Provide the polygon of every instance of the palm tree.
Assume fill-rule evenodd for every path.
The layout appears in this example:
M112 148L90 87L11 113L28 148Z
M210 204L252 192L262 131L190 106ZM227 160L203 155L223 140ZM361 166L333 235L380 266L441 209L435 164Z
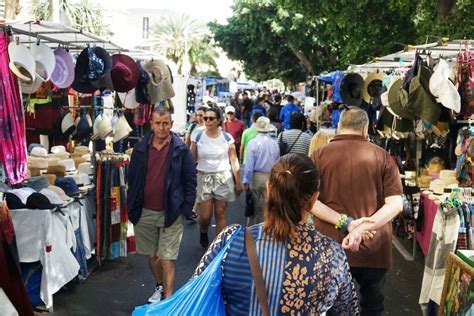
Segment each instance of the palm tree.
M162 17L158 23L153 28L152 33L152 37L149 41L150 45L168 59L176 64L178 74L182 74L182 69L185 62L185 57L189 57L195 61L199 59L204 60L201 56L203 51L204 44L201 44L202 41L207 41L209 30L205 24L185 14L176 14ZM211 64L211 55L207 54L206 60ZM190 59L191 67L192 63ZM195 68L197 64L195 63Z
M106 27L102 23L104 20L102 9L101 7L86 0L81 0L77 2L73 2L70 0L60 0L59 3L60 11L66 15L69 18L73 25L71 26L81 28L81 30L99 35L106 35L107 31ZM31 7L31 12L35 19L42 20L48 20L52 15L52 5L51 0L32 0Z
M198 75L198 66L200 69L204 65L208 66L209 70L217 72L217 65L215 59L219 57L219 55L211 42L211 38L209 37L202 38L204 39L194 41L189 51L189 61L191 66L190 71L191 75Z

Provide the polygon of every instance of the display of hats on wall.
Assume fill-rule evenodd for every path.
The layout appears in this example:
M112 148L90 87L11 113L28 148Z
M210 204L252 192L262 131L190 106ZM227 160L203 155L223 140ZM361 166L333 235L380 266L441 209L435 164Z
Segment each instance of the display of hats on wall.
M143 68L149 73L150 78L150 82L148 85L148 91L152 104L165 100L170 99L175 96L175 93L172 84L171 78L171 74L168 68L165 63L159 60L151 60L145 64Z
M135 62L130 56L122 54L116 54L112 56L113 67L112 65L111 77L113 84L114 89L118 92L127 92L133 89L137 85L139 77L139 72L137 66Z
M55 60L55 67L51 76L51 80L53 84L60 88L67 88L73 83L74 79L74 62L73 58L69 52L62 48L58 48L54 50Z
M360 106L362 102L362 93L364 85L364 79L360 74L356 73L351 73L346 75L342 81L340 91L341 97L343 102L348 105L353 106Z

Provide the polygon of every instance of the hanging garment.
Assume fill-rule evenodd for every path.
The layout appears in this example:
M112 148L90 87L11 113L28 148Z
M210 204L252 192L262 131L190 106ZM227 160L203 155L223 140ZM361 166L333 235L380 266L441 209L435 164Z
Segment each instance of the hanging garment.
M2 209L0 207L0 287L4 292L15 308L20 315L33 315L33 309L24 285L20 277L19 258L16 244L15 231L9 211L5 203Z
M439 305L441 300L441 297L447 264L447 260L449 253L455 251L460 223L458 213L458 209L451 207L446 204L442 203L439 208L435 217L429 250L425 262L425 266L419 302L423 311L426 313L428 303L431 300Z
M8 36L3 31L0 35L0 136L0 161L4 166L9 182L13 185L23 182L27 175L27 167L26 142L24 120L22 110L22 103L17 79L9 69L9 58L7 50L10 41Z

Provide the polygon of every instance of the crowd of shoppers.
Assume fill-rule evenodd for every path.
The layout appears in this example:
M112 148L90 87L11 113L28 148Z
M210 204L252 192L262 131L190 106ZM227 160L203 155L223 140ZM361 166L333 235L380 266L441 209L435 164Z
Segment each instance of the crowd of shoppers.
M156 108L152 117L152 132L135 147L131 159L129 177L129 211L137 232L137 251L147 255L157 286L150 303L172 295L174 280L174 265L182 235L182 215L189 216L195 207L199 216L200 244L204 249L210 245L209 228L213 216L216 223L216 238L199 264L196 275L200 274L234 232L239 231L227 251L227 258L223 264L223 292L228 314L259 314L261 301L253 299L252 280L244 240L244 230L237 230L238 225L227 225L226 207L245 189L251 191L254 213L246 219L255 240L268 296L268 306L273 314L318 314L351 315L360 313L364 315L381 315L384 311L382 290L386 271L391 265L391 247L390 222L402 208L400 175L396 166L387 153L367 140L368 121L367 114L359 108L349 107L341 115L336 137L328 144L319 142L307 129L306 118L292 96L288 95L284 106L280 95L258 97L255 105L245 92L240 100L233 100L223 115L217 105L198 109L195 115L196 125L185 134L185 145L172 131L171 113ZM356 295L353 279L359 284L360 304Z

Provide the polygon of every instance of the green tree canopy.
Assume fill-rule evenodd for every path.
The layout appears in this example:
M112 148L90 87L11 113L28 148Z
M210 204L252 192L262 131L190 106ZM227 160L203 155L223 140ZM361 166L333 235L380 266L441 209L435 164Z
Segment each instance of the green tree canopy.
M210 23L216 41L228 54L230 58L243 62L245 72L253 79L258 80L273 78L280 78L286 82L294 83L303 81L308 74L318 74L322 71L346 68L349 64L359 64L402 49L405 44L422 44L435 41L442 37L448 37L452 39L469 38L474 34L474 0L457 0L457 7L453 16L438 17L437 1L429 0L361 0L355 1L337 0L235 0L233 14L225 24Z

